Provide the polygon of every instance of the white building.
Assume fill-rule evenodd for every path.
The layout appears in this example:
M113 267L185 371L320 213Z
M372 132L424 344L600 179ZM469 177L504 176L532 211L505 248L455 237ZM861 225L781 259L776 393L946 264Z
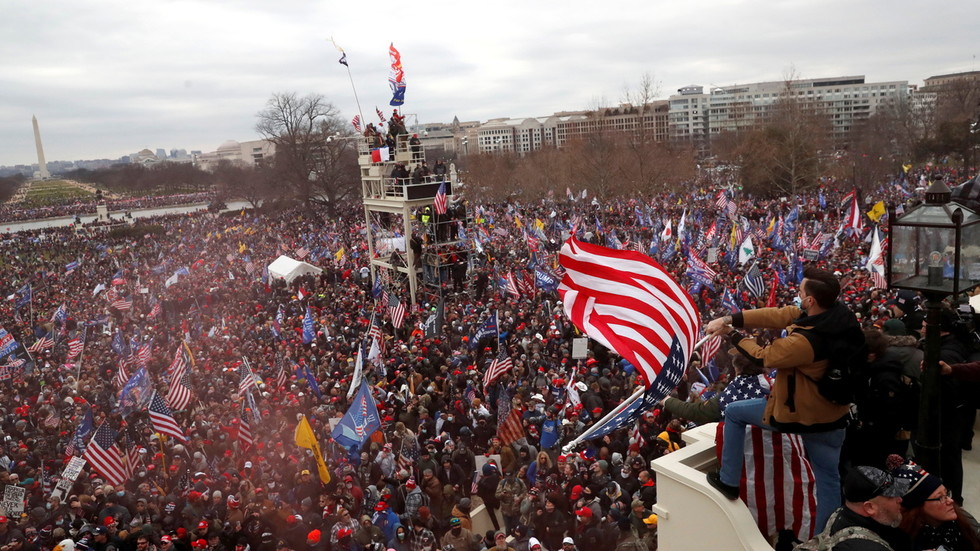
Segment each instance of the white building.
M256 165L273 156L276 148L272 142L265 140L257 140L242 142L238 142L234 140L228 140L219 146L215 152L203 153L195 156L195 165L204 170L210 170L221 161L226 161L251 167Z
M754 83L715 88L706 93L701 85L685 86L669 98L669 134L672 139L705 142L723 132L734 131L764 122L772 115L775 104L782 98L791 97L829 117L833 127L833 139L844 142L856 124L868 118L886 105L908 101L911 89L906 81L866 83L864 75L797 80L788 83L783 81Z

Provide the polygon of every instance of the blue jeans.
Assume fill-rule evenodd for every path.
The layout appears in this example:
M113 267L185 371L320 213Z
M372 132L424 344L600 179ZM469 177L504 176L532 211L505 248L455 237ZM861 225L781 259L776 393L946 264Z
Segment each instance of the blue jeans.
M816 530L822 530L831 513L841 505L839 463L841 449L845 435L844 428L823 432L801 434L809 462L814 472L817 499ZM753 425L772 431L777 430L762 422L767 399L762 398L732 402L725 409L724 439L720 475L721 482L731 486L739 486L744 461L745 426Z

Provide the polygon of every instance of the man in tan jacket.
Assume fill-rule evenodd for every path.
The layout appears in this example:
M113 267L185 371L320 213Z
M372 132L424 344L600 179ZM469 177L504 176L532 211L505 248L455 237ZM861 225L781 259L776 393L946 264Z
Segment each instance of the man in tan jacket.
M709 483L730 499L737 499L744 458L745 427L752 424L766 429L801 434L815 477L817 489L817 511L816 526L823 526L832 511L840 506L840 478L838 468L849 407L835 404L820 394L816 382L823 377L828 365L825 342L831 339L864 340L860 325L853 313L837 300L840 293L840 283L831 272L812 267L806 269L799 291L800 307L764 308L741 312L713 320L705 327L708 335L730 335L731 344L747 357L763 365L766 371L776 370L775 382L770 397L734 402L726 409L721 471L707 475ZM767 346L760 346L754 338L746 337L733 328L786 329L786 336L775 339Z

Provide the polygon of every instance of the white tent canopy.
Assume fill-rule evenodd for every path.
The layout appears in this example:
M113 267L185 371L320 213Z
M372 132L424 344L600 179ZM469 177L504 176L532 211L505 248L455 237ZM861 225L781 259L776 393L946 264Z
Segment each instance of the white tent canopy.
M288 285L297 277L308 274L319 275L322 271L322 269L302 261L296 260L286 256L280 256L268 266L268 270L270 278L277 279L284 279Z

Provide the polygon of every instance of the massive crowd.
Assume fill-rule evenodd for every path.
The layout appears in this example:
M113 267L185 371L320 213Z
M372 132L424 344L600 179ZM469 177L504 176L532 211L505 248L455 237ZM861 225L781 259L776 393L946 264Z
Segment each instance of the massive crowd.
M871 223L851 234L841 230L844 192L828 185L797 198L766 200L729 192L732 207L720 204L718 187L704 180L675 193L618 201L546 199L534 204L483 204L469 196L466 225L458 230L473 252L465 282L445 280L443 326L433 333L421 328L438 304L424 300L396 329L360 270L367 264L364 220L303 208L279 212L159 217L165 234L115 239L93 227L8 234L0 245L3 328L27 348L50 336L52 342L35 348L32 366L6 365L1 373L0 492L9 485L25 489L23 508L5 500L0 525L2 551L177 549L318 551L360 549L475 551L483 549L656 549L657 490L650 461L683 445L680 435L691 423L717 419L710 404L734 399L722 391L725 382L761 375L722 350L711 357L698 355L671 398L630 426L564 454L561 448L628 396L638 383L633 369L595 343L585 358L572 358L572 339L578 336L554 291L523 286L516 292L499 282L506 273L529 282L528 261L555 275L559 244L574 230L585 240L651 253L690 291L705 321L734 309L793 303L799 279L794 250L813 249L806 263L838 272L844 286L843 301L885 348L902 356L908 379L917 377L916 299L877 289L866 268ZM146 345L144 364L157 392L167 395L167 373L184 342L194 360L189 369L192 401L174 415L188 442L158 436L144 413L119 407L120 342L135 351ZM382 429L351 454L330 440L330 425L345 413L358 346L368 346L372 318L382 322L382 358L365 369L383 421ZM116 486L89 463L59 499L52 494L71 455L82 456L74 435L87 413L119 433L130 477ZM324 270L289 283L268 278L263 268L282 253L303 258ZM322 485L313 456L293 442L300 415L306 415L325 452L331 482ZM911 205L915 185L882 185L861 202L862 211L879 201ZM502 516L496 531L474 534L470 513L481 503ZM513 369L487 387L483 374L502 349ZM755 295L742 282L753 263L774 291ZM521 412L522 437L514 441L497 430L513 409ZM717 271L710 285L691 277L691 253ZM475 342L474 333L496 311L500 336ZM737 249L746 234L754 238L754 259L740 264ZM861 463L886 467L879 450L854 450ZM240 385L244 362L263 381L246 392ZM949 385L963 411L976 406L957 384ZM407 307L409 298L396 279L383 283ZM966 372L962 355L948 358L952 378ZM316 333L304 344L304 318L309 310ZM373 229L397 231L398 223L382 218ZM888 453L909 453L891 434ZM660 236L669 221L675 229L669 240ZM961 446L973 442L964 427Z
M51 218L71 217L96 214L99 201L93 196L89 199L72 198L47 203L42 206L26 206L21 204L11 203L0 205L0 223ZM129 211L139 209L154 208L208 202L214 199L214 192L189 193L115 199L105 201L109 212Z

